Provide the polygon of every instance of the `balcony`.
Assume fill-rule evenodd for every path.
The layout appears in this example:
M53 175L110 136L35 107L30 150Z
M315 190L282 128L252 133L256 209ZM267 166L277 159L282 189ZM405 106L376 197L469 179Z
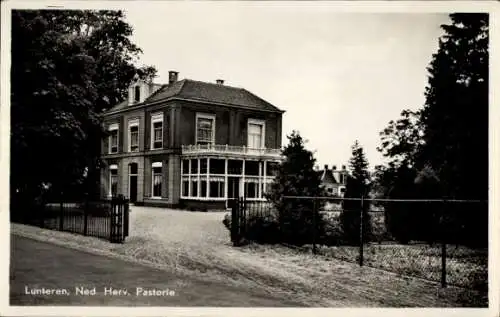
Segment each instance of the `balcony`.
M249 157L254 157L274 159L282 160L281 149L261 148L251 148L243 146L224 145L210 144L205 144L201 145L182 145L182 154L187 156L192 155L198 155L202 154L224 156Z

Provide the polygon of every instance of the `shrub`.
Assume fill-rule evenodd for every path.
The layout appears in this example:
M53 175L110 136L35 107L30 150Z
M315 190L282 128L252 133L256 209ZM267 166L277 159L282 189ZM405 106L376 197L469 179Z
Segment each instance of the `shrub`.
M280 239L280 234L278 221L276 215L259 216L261 215L250 215L247 221L246 229L242 238L245 240L264 244L267 243L272 244L281 242ZM223 225L231 232L231 224L232 218L231 213L227 213L222 221Z

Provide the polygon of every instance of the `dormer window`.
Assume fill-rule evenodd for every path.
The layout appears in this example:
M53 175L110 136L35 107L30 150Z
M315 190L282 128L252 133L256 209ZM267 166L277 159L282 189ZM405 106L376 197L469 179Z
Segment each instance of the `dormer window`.
M134 100L135 102L139 102L140 100L140 86L138 85L136 85L134 91Z

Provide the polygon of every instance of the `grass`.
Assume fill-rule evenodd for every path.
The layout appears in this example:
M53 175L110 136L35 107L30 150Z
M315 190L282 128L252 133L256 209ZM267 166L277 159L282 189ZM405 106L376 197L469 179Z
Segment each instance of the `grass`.
M424 244L403 245L397 244L371 244L364 246L364 264L400 274L415 276L435 281L441 281L441 270L442 266L441 257L441 246L431 246ZM453 285L478 288L482 290L487 290L487 250L478 250L460 246L448 246L446 269L446 273L447 283ZM359 247L353 246L341 246L335 247L319 246L318 249L320 254L348 261L355 262L359 262ZM310 246L305 246L309 249L313 248Z
M14 225L13 230L49 241L64 242L71 246L86 247L104 252L146 261L159 265L169 270L191 276L256 290L289 298L308 306L323 307L440 307L485 306L485 301L473 302L462 296L463 290L451 287L443 290L435 283L399 277L344 261L340 261L326 257L320 257L279 246L248 246L235 249L230 242L229 232L222 223L224 213L197 213L161 208L132 207L130 235L123 244L111 244L105 241L63 232L45 230L28 226Z

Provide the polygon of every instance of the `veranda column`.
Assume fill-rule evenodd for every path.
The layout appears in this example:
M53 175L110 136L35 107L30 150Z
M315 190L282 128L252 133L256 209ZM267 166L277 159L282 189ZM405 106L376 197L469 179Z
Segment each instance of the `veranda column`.
M225 167L224 190L224 198L227 199L228 197L228 158L226 158L225 161Z
M267 189L267 162L265 159L263 162L263 186L262 190L263 192L266 187Z
M259 174L258 183L258 198L261 199L262 197L262 163L264 163L259 161L258 164L259 169L258 176Z
M244 159L243 158L242 165L242 185L240 189L240 196L242 196L246 198L245 191L245 165L246 160Z
M201 188L200 175L200 160L198 157L197 162L198 166L197 171L197 194L196 192L197 197L200 197L200 191L201 193L200 186Z
M208 156L207 161L207 171L206 180L207 186L206 191L206 196L207 198L210 197L210 185L209 181L210 167L210 159Z
M189 168L188 175L188 196L191 197L192 197L192 185L191 180L192 162L191 164L192 159L190 157L188 166Z

